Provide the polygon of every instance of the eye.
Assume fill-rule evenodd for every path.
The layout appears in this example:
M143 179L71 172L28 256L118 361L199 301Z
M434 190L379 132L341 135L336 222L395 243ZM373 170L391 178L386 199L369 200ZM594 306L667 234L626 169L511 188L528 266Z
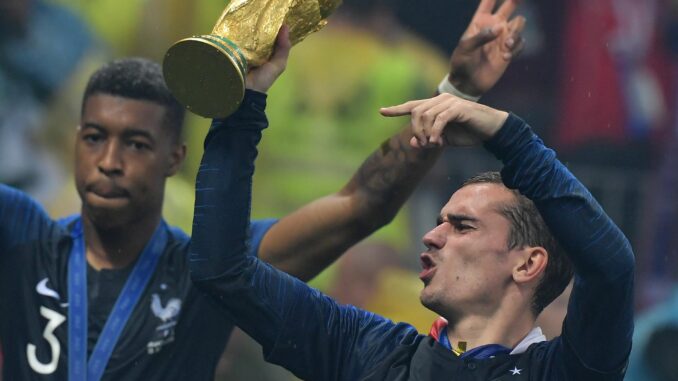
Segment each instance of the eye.
M138 141L128 141L128 146L135 150L139 151L150 150L150 145L144 142Z
M100 142L103 140L103 136L101 134L95 133L88 133L83 135L82 140L89 144L95 144Z
M475 228L472 226L466 224L460 223L455 223L454 226L455 231L461 232L465 232L470 230L474 230Z

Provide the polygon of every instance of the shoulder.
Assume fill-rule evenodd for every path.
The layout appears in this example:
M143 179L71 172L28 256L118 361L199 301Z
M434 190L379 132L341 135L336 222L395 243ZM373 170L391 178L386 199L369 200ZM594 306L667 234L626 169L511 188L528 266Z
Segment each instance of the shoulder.
M168 231L168 237L164 255L165 259L165 262L169 264L174 263L180 264L181 267L186 266L188 249L190 242L190 236L184 232L181 228L174 226L167 225Z
M0 184L0 245L6 249L38 240L43 241L52 241L59 237L67 234L65 228L51 219L41 205L25 193L16 189Z
M531 345L528 349L522 356L521 363L528 367L532 375L536 376L535 380L589 380L612 381L623 381L626 368L626 363L621 366L617 370L610 372L602 372L587 366L577 354L568 342L567 338L562 335L551 340L545 341Z
M267 219L263 219L253 220L250 223L250 240L253 248L258 248L261 241L265 235L272 226L278 222L278 219L272 218ZM256 250L253 252L257 252Z
M24 192L4 184L0 184L0 210L10 209L35 212L45 216L48 216L43 207L39 204L34 199Z

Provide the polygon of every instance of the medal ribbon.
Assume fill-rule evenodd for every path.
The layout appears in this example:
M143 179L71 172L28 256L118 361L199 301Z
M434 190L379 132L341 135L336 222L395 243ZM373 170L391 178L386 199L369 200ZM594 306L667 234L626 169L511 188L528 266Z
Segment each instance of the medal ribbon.
M68 351L69 381L99 381L102 376L119 337L140 297L153 274L167 241L167 226L163 220L156 229L151 239L143 250L127 280L107 320L88 361L87 360L87 337L88 333L87 318L87 270L85 246L81 219L77 219L72 232L73 246L69 257L68 270L68 298L69 302L68 321Z

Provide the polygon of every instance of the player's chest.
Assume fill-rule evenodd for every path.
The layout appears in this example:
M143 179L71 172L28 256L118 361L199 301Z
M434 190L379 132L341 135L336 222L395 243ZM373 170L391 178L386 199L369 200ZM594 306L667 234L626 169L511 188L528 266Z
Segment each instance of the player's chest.
M525 381L532 380L530 373L529 358L524 356L512 356L502 355L495 358L480 360L459 358L450 351L438 345L431 345L431 341L427 337L417 346L403 346L397 349L368 375L362 378L363 381L372 380L409 381L453 380L474 381Z
M43 260L23 264L11 279L12 287L8 289L7 282L2 282L0 304L0 328L7 361L15 361L35 374L58 377L67 366L69 340L68 331L71 309L69 303L67 266L63 263L47 263ZM191 285L188 273L172 268L164 267L159 264L133 309L122 330L108 362L107 372L134 362L141 364L152 364L167 358L177 339L177 332L190 292ZM90 354L95 345L126 281L128 274L124 272L94 272L90 268L87 275L87 340Z

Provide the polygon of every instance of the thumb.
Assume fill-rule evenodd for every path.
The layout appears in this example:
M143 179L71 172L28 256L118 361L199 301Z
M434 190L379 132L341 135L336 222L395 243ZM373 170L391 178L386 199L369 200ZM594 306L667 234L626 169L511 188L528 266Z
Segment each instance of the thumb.
M472 51L494 40L499 36L502 29L504 25L501 23L495 25L491 27L484 28L479 32L474 35L462 37L460 41L458 46L465 51Z

